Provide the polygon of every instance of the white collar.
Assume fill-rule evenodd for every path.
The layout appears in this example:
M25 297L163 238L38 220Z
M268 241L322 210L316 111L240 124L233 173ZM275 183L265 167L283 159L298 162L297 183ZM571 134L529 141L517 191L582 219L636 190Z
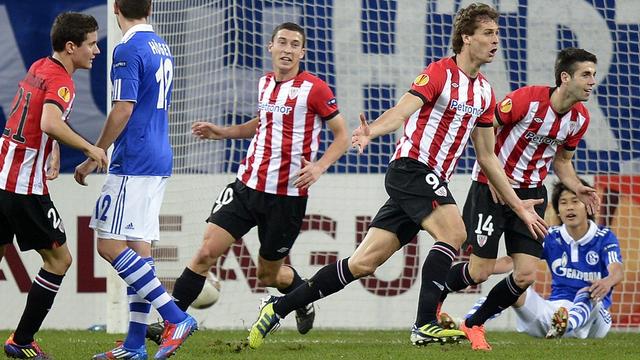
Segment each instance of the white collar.
M125 43L137 32L153 32L153 28L151 24L137 24L126 30L128 31L124 34L121 43Z
M560 233L562 237L567 244L571 244L573 242L580 246L585 245L591 241L595 235L598 230L598 226L592 221L588 220L589 224L589 228L585 235L581 238L577 240L573 239L566 229L566 225L563 224L560 228Z

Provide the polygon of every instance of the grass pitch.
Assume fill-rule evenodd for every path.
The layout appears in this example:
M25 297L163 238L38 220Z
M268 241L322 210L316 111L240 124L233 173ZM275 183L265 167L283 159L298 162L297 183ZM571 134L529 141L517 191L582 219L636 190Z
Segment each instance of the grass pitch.
M409 331L366 331L314 330L303 337L293 330L279 331L268 336L260 350L251 350L246 345L247 331L231 331L203 330L195 333L172 359L258 359L262 360L353 359L498 359L560 359L564 360L577 359L640 359L640 333L610 333L605 339L595 340L562 339L554 340L538 339L514 332L488 332L487 338L494 348L491 352L472 351L468 342L450 345L435 344L423 347L412 346L409 340ZM112 349L116 340L122 339L123 335L83 331L60 331L47 330L37 333L37 340L46 352L58 360L90 359L93 354ZM149 355L151 360L157 348L154 343L147 342ZM9 331L3 330L0 334L4 340L9 336Z

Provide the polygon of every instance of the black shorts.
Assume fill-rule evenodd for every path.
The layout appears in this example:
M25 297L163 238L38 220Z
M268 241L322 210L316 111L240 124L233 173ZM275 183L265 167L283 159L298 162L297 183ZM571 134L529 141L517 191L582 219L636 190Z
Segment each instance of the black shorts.
M59 247L67 241L62 220L49 195L29 195L17 194L0 189L0 245L11 244L15 235L20 250L25 251L33 249L53 249Z
M369 226L387 230L396 234L402 246L410 242L420 230L422 221L439 205L456 203L445 181L439 178L432 169L416 160L409 158L400 158L390 163L385 176L385 188L390 198L380 209Z
M258 226L258 235L260 243L259 255L263 258L270 261L279 260L287 256L300 231L306 210L307 198L303 197L278 195L257 191L248 187L238 179L229 185L220 193L214 204L207 222L218 225L230 233L234 238L238 239L245 235L253 226Z
M539 258L542 253L542 239L533 238L524 222L506 205L497 204L493 201L488 184L473 181L463 209L463 217L467 232L467 243L473 247L473 254L482 258L497 259L499 240L504 232L507 254L520 253L528 254ZM544 217L545 210L547 205L547 191L545 186L531 188L513 189L521 200L532 199L544 199L544 203L537 205L535 209L539 216Z

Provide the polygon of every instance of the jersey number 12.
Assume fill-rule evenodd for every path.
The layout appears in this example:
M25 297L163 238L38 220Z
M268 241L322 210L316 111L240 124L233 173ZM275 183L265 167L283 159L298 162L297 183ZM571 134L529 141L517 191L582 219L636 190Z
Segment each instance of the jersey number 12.
M168 103L167 99L170 87L172 82L173 76L173 67L171 59L166 58L160 61L160 65L158 69L155 74L156 80L159 86L158 94L157 109L161 109L168 110Z

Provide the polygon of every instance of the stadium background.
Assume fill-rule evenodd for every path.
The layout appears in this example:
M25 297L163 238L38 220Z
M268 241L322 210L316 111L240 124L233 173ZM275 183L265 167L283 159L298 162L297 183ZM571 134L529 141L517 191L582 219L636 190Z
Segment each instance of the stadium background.
M169 287L199 243L204 219L221 186L230 181L247 144L244 140L205 144L190 138L187 125L202 118L226 124L243 122L255 114L255 80L271 64L264 46L274 25L284 20L298 21L308 30L306 68L324 78L334 88L341 110L354 128L359 112L364 110L371 120L393 104L427 62L448 54L453 13L470 1L203 1L156 1L152 22L170 43L177 61L172 113L172 141L176 155L174 177L170 182L162 212L163 242L157 251L159 272ZM575 164L582 175L595 182L605 197L601 219L614 227L622 243L626 265L625 283L618 289L617 326L635 328L640 322L640 292L637 288L640 182L635 176L640 170L640 77L638 44L640 4L634 1L574 0L503 0L495 2L501 12L501 52L485 70L499 98L514 88L530 83L551 84L553 60L558 47L575 46L587 48L599 55L598 86L588 104L592 117L591 129L577 151ZM78 71L74 76L78 92L70 124L91 141L97 137L106 113L108 52L107 33L118 35L109 6L103 1L37 1L21 2L0 0L0 107L0 126L4 123L17 84L31 62L50 53L48 31L56 13L67 9L93 14L100 22L99 43L102 52L90 72ZM324 263L349 255L362 236L368 220L385 199L381 180L396 137L393 133L376 141L364 157L350 152L314 186L305 229L291 255L291 263L309 276ZM89 188L78 187L67 173L51 184L52 196L63 217L75 261L44 327L77 328L122 319L122 306L112 304L119 299L106 297L108 269L95 254L93 235L86 225L102 180L100 176L91 177ZM318 319L319 327L407 328L413 321L421 264L432 240L423 235L372 277L350 286L345 293L322 302ZM216 270L223 283L221 303L195 314L208 327L241 327L254 319L257 300L264 293L255 280L257 242L252 232L234 247ZM0 266L0 290L3 295L3 308L22 307L30 283L40 264L37 255L9 252ZM468 147L451 185L461 207L464 201L474 152ZM478 294L452 295L445 308L460 317ZM63 171L71 173L82 154L63 148ZM10 328L17 323L19 312L3 310L0 328ZM514 322L509 313L494 324L506 328ZM487 292L493 281L476 291Z

